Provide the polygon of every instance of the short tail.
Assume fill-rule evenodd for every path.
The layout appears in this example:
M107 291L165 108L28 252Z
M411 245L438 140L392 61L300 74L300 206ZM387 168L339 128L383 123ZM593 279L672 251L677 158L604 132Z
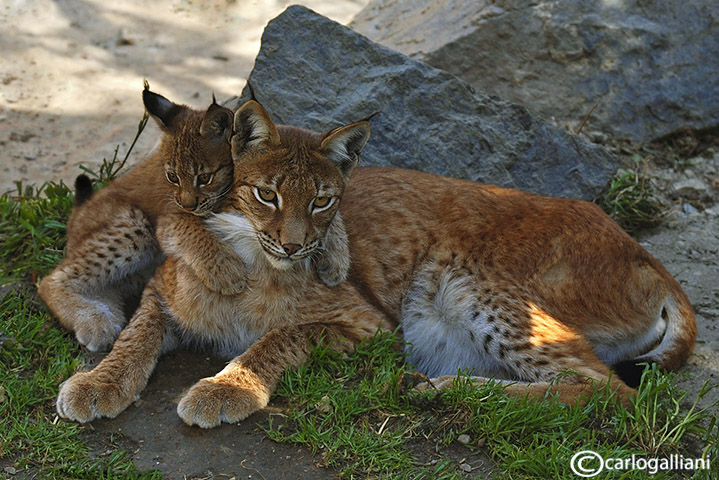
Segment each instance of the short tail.
M666 323L666 329L663 337L657 346L650 351L634 359L620 362L611 367L628 386L635 388L639 385L646 363L655 363L665 370L676 370L684 364L691 353L696 339L697 329L694 311L686 295L676 281L672 279L672 289L666 298L661 314Z
M93 192L93 187L92 182L88 176L81 174L76 178L74 183L75 193L75 204L79 206L88 200L92 196Z

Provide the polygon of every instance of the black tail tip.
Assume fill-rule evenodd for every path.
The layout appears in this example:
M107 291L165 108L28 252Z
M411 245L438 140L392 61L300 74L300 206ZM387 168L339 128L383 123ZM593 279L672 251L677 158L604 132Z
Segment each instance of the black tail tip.
M86 201L92 196L93 190L93 185L91 180L87 175L81 174L76 178L74 183L75 193L75 201L76 205L80 205Z
M647 360L627 360L618 363L612 366L612 370L616 373L623 382L632 388L636 388L640 385L643 372L647 366Z

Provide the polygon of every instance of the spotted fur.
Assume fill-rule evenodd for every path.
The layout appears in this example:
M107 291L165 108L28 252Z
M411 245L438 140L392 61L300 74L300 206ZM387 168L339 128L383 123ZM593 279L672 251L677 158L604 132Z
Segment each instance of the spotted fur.
M206 239L200 244L193 242L192 231L201 227L200 218L210 213L231 187L233 179L233 165L229 141L234 113L213 103L205 112L176 104L150 91L147 84L143 94L144 105L165 133L156 151L127 174L116 179L105 188L92 195L90 180L81 175L76 183L78 192L77 203L70 217L67 230L67 246L65 258L39 285L39 294L64 327L75 333L78 341L92 351L107 350L119 334L136 306L143 288L163 258L162 250L174 253L180 252L198 260L194 265L200 278L211 288L227 293L236 293L244 284L223 270L222 255L225 251L236 258L228 247ZM172 230L174 238L183 239L160 246L154 232L158 226ZM175 184L165 180L170 175Z

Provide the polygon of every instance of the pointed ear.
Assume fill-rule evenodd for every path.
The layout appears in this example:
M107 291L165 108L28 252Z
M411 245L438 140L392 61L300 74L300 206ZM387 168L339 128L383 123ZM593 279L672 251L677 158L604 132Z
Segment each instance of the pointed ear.
M145 87L143 91L143 102L147 111L165 132L172 133L175 129L180 116L187 108L186 106L173 103L164 97L149 90L149 84L145 81Z
M213 102L208 108L200 126L200 134L204 137L229 141L232 134L233 122L233 112Z
M232 150L233 156L237 161L237 156L246 149L263 145L277 145L281 141L277 130L269 115L259 103L253 100L250 100L238 109L234 116L234 134L232 138Z
M335 129L327 133L320 146L327 152L329 158L340 170L348 178L352 171L359 161L360 154L369 139L370 131L370 126L368 121L361 121L346 126Z

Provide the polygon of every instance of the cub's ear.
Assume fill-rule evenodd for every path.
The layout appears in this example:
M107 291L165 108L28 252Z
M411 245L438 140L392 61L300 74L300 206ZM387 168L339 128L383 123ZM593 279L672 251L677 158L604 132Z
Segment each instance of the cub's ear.
M213 102L208 108L200 126L200 133L203 137L207 137L229 141L232 135L233 121L233 112Z
M158 124L163 131L170 133L174 132L179 122L182 113L189 109L186 106L173 103L164 97L149 90L149 83L145 80L143 94L143 102L147 111Z
M327 133L321 144L321 148L325 150L329 158L340 170L348 178L352 171L359 161L360 154L369 139L370 131L370 126L368 121L361 121L352 124L334 129Z
M250 100L239 108L234 116L234 134L231 141L233 158L237 160L239 155L248 148L265 145L277 145L281 141L277 130L269 115L259 103L253 100Z

